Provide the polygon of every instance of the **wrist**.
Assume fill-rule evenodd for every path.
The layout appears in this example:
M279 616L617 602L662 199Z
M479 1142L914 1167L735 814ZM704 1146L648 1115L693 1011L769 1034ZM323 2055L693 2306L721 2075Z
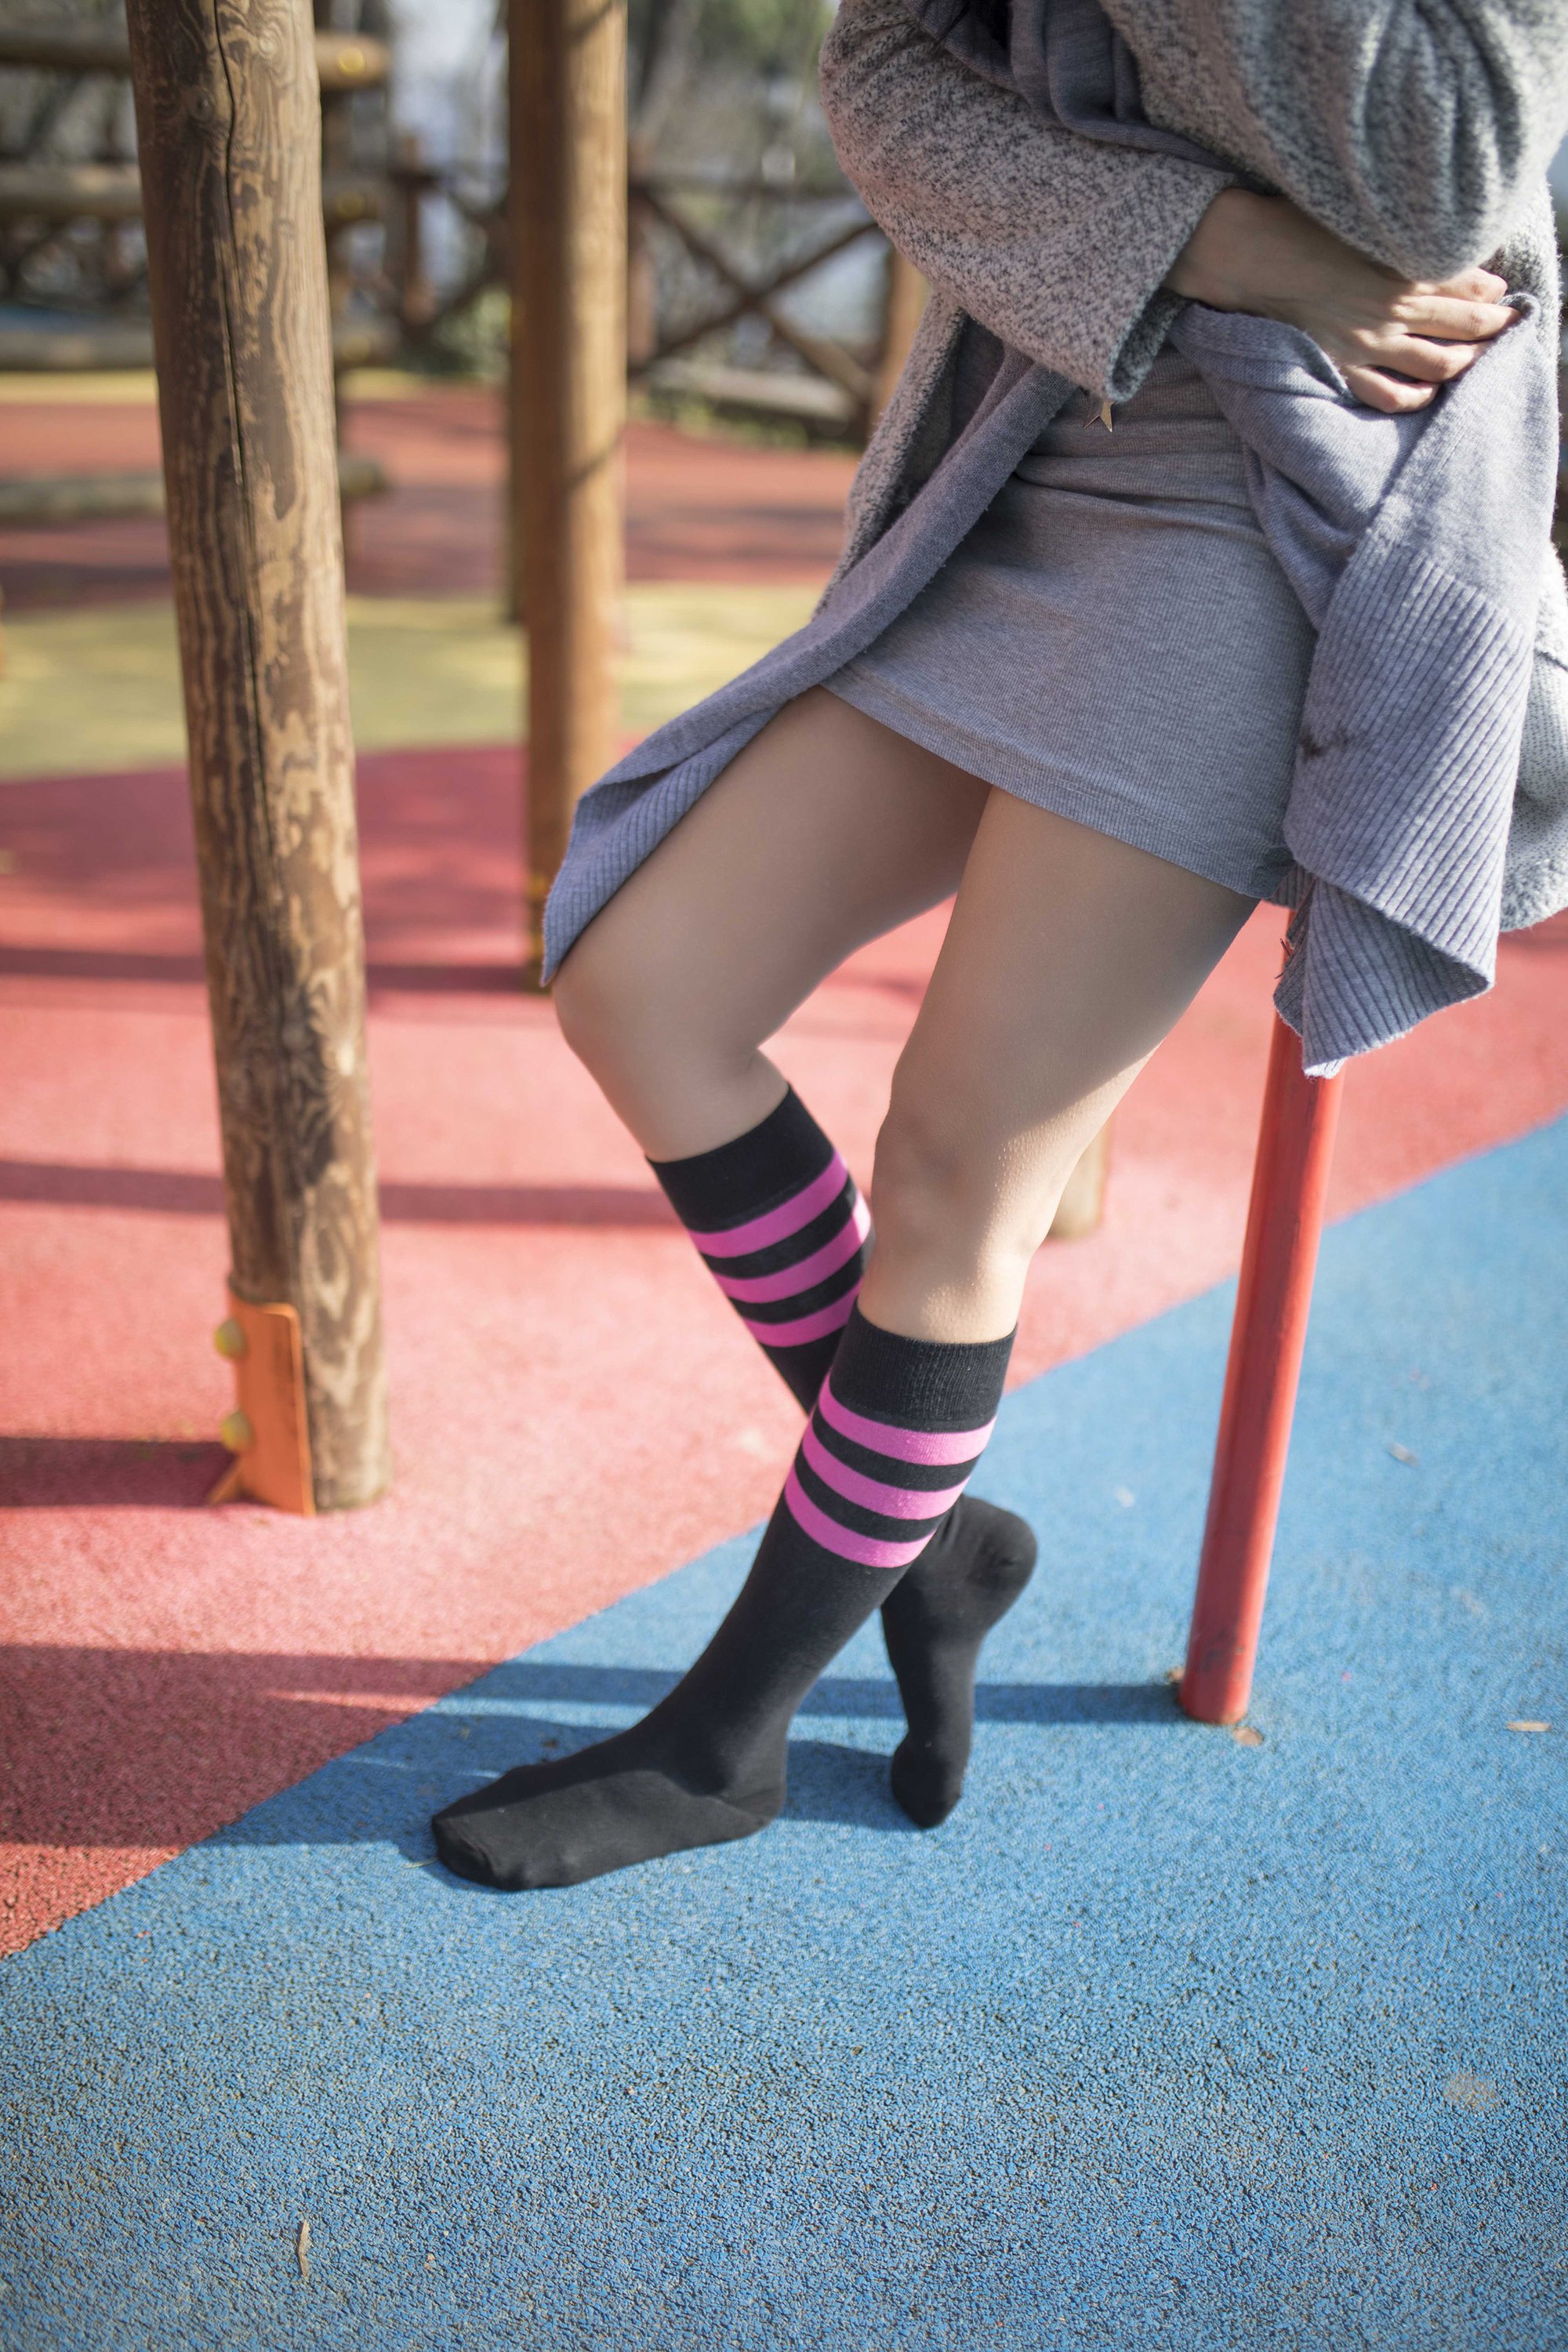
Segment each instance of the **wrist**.
M1229 187L1215 196L1166 276L1164 287L1179 296L1221 310L1261 310L1265 300L1266 256L1284 201Z

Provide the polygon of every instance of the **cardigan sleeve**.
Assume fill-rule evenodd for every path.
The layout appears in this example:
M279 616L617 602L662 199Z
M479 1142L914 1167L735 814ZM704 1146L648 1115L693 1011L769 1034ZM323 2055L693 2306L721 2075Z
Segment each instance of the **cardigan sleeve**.
M1131 395L1158 351L1178 303L1161 284L1208 205L1233 175L1178 158L1100 146L1044 122L1021 95L985 78L920 28L900 0L843 0L822 52L822 101L841 164L889 239L932 281L1005 342L1094 394L1121 400Z
M1104 0L1108 12L1133 51L1182 61L1169 87L1188 91L1206 122L1174 125L1200 137L1218 122L1233 127L1219 143L1350 243L1406 277L1440 279L1494 254L1516 222L1568 128L1568 8L1563 0Z

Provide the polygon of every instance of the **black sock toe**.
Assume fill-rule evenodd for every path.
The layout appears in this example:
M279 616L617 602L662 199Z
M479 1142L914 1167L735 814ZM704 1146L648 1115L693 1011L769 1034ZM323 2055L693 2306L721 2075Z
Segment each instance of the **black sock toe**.
M569 1886L649 1860L750 1835L768 1824L783 1806L784 1778L739 1792L696 1790L683 1784L634 1730L550 1764L518 1768L436 1815L432 1823L439 1858L458 1874L508 1893Z
M939 1830L963 1793L963 1774L946 1755L931 1755L907 1738L900 1740L889 1763L889 1782L899 1804L918 1830Z
M486 1851L481 1838L448 1812L435 1816L431 1823L437 1856L446 1868L459 1876L482 1885L495 1885L495 1864Z
M1023 1593L1033 1573L1037 1549L1033 1531L1022 1518L976 1496L964 1496L939 1537L882 1606L885 1641L904 1706L909 1732L890 1763L891 1790L905 1813L921 1828L934 1828L952 1811L962 1793L973 1738L975 1675L984 1639Z
M889 1760L889 1785L896 1801L908 1818L920 1829L934 1829L946 1820L958 1804L963 1790L963 1765L957 1765L948 1753L920 1748L911 1737L906 1737Z

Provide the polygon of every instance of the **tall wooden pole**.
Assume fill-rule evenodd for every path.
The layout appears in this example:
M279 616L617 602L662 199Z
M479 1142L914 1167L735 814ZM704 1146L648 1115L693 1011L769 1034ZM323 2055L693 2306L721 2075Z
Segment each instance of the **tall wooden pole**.
M536 976L543 899L562 859L575 802L614 756L617 729L616 652L622 572L621 446L626 410L626 257L625 0L510 0L509 27L512 281L511 423L513 580L529 644L527 850L530 974Z
M363 953L350 729L320 152L320 112L310 0L128 0L171 543L232 1254L231 1308L218 1342L237 1360L241 1410L228 1423L238 1490L305 1510L365 1503L389 1475L375 1195L363 1032Z

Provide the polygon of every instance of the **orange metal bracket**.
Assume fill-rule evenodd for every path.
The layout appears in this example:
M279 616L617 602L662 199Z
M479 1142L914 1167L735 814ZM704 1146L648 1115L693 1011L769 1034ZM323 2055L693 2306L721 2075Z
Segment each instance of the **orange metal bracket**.
M296 1308L287 1304L252 1304L228 1291L229 1316L214 1335L218 1352L235 1364L237 1407L220 1424L220 1434L236 1457L207 1498L215 1504L244 1496L308 1517L315 1514L300 1320Z

